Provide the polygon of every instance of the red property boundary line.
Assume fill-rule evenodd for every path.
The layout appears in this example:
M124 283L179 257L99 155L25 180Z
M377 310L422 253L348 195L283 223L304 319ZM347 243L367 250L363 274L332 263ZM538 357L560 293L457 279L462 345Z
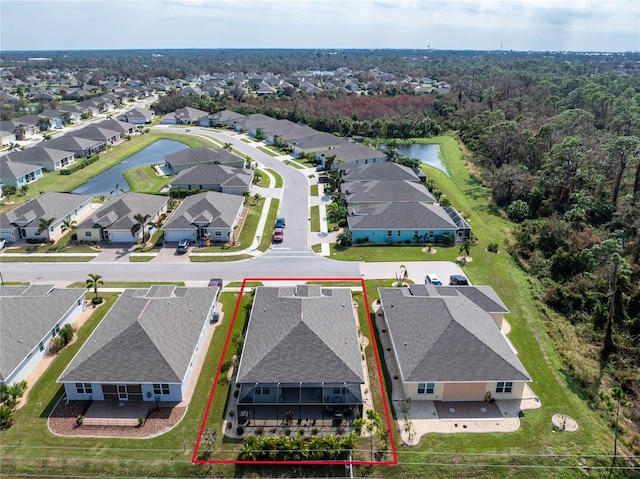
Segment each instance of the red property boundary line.
M397 454L392 429L387 399L374 331L364 281L362 277L356 278L247 278L243 280L220 359L215 377L197 439L191 462L195 464L227 464L258 465L398 465ZM198 453L218 381L239 308L246 284L248 281L255 282L274 282L291 281L302 282L311 281L334 282L359 282L362 288L364 304L366 309L371 339L376 366L379 385L381 389L383 405L393 460L387 461L311 461L266 461L197 459Z

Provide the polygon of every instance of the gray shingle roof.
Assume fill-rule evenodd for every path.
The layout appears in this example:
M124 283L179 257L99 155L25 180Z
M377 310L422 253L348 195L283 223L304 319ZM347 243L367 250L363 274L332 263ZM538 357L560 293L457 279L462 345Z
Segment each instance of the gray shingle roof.
M207 192L194 195L188 196L176 210L165 224L163 229L181 229L187 227L193 226L195 221L201 221L207 223L212 227L231 227L244 201L243 196L214 192Z
M220 185L220 187L231 186L250 186L252 181L253 175L250 170L219 165L204 164L186 169L177 174L171 182L172 186L177 187L181 185L205 184L214 185Z
M31 164L16 162L11 161L3 157L4 158L0 158L0 179L17 179L25 176L35 171L43 169L41 166Z
M86 202L91 200L91 196L73 194L69 193L47 192L39 196L8 212L4 215L9 222L23 226L27 225L33 221L39 221L39 218L54 218L54 222L71 214L82 206Z
M414 202L390 202L355 208L351 211L356 215L347 217L349 229L354 230L368 230L377 229L381 230L430 229L436 230L441 229L457 229L456 225L439 205Z
M428 288L421 286L424 296L412 295L409 288L379 288L379 293L388 327L388 332L398 360L403 381L414 382L530 381L530 377L492 318L478 305L462 294L453 294L458 288L448 288L450 295L445 290L433 295L427 295Z
M318 285L309 286L299 285L295 287L257 287L237 377L237 383L340 382L364 383L356 326L350 289L332 289L322 288Z
M46 148L41 148L28 148L22 151L12 152L5 156L7 158L14 162L33 163L48 163L52 164L63 159L72 156L71 152L45 147Z
M47 335L51 330L72 307L80 300L84 301L84 289L56 289L51 285L41 285L37 286L0 286L0 380L6 379Z
M415 182L421 182L416 173L410 168L396 163L395 162L380 162L365 164L350 164L346 163L338 164L338 168L344 171L343 177L345 181L387 180L405 180Z
M358 181L344 182L341 186L341 191L345 194L347 203L382 202L390 201L401 202L423 202L434 203L437 201L422 184L410 181L402 180L398 181L394 180L371 180L367 181Z
M148 382L181 383L187 373L192 355L217 294L217 288L185 288L169 286L153 286L148 289L126 289L59 378L58 382L100 382L104 383L125 382L137 383Z
M116 229L130 229L138 222L133 218L138 214L154 216L168 201L167 197L155 195L135 193L126 193L112 198L97 210L89 217L78 225L78 228L92 228L98 225L103 228L110 227Z
M198 147L194 148L188 148L165 156L165 160L173 166L188 165L196 165L200 163L222 164L235 163L239 161L243 161L240 157L222 149L215 149L204 147Z

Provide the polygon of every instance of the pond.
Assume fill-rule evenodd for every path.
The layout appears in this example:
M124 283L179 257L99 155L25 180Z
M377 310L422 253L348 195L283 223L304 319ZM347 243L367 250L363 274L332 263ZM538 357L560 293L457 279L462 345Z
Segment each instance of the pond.
M142 150L127 158L117 165L92 178L86 183L75 189L72 193L94 196L109 196L118 186L118 192L125 192L131 190L123 176L123 172L128 169L139 166L157 163L164 163L164 157L169 154L188 148L186 144L176 141L163 139L155 142Z
M395 146L399 153L405 156L417 159L424 163L441 170L448 175L448 172L443 162L439 145L429 144L399 144Z

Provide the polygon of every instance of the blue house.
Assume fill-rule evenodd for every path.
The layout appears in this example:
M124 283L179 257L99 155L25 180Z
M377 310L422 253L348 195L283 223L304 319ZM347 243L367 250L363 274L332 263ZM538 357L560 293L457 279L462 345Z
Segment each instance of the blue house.
M444 234L450 234L455 240L458 236L458 226L444 209L439 205L420 202L386 202L359 206L350 210L351 214L347 219L353 242L387 243L424 242L442 243Z

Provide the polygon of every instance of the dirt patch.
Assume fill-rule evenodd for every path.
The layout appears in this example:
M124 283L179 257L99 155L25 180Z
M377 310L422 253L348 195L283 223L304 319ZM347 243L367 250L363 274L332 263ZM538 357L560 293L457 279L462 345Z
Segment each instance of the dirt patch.
M562 431L573 432L578 431L578 424L576 420L566 415L562 414L555 414L552 418L552 422L554 427Z

